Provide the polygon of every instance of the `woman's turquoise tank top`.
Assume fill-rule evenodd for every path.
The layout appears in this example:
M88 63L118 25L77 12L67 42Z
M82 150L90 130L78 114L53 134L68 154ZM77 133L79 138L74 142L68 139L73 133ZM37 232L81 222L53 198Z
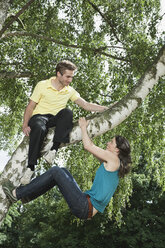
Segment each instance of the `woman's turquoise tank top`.
M113 172L107 171L104 166L104 163L102 163L98 169L97 169L93 184L90 190L86 191L85 194L88 194L90 197L92 205L100 212L103 213L105 208L108 204L116 189L118 185L119 181L118 170Z

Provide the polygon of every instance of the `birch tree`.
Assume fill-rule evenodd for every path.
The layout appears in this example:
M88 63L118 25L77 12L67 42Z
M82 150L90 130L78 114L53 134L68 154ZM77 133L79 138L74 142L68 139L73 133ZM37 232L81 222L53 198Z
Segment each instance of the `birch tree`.
M129 127L133 130L136 120L132 123L129 116L136 113L135 109L141 109L141 115L147 115L150 121L154 115L156 120L152 123L139 123L140 128L144 124L142 131L143 136L148 128L152 137L152 144L147 143L149 152L153 154L154 142L157 146L157 151L161 149L162 144L164 112L163 106L165 52L163 36L158 36L157 24L162 19L159 15L160 4L157 0L147 1L110 1L86 1L75 0L51 1L47 0L31 1L5 1L5 9L3 13L3 20L5 20L8 11L14 17L5 22L1 21L0 40L1 44L0 55L0 102L3 112L0 116L0 148L14 150L13 147L17 147L6 166L0 177L1 182L7 178L11 180L15 186L19 185L20 179L25 171L28 149L28 137L24 138L20 145L17 141L22 135L21 127L23 112L28 101L29 96L38 81L54 76L55 65L59 60L66 59L72 60L79 68L73 84L82 97L88 100L109 106L108 111L90 117L90 124L88 128L89 135L93 138L121 126L124 121L128 120L126 129L129 133ZM74 117L75 123L74 128L70 135L70 144L77 144L81 139L81 133L76 121L80 115L86 115L86 113L70 105L74 110ZM0 186L0 219L3 220L9 208L9 203ZM46 152L51 146L53 130L50 130L48 134L42 154ZM155 127L161 130L155 140L153 131ZM164 177L160 171L159 179L164 186ZM143 102L149 103L146 108L141 107ZM139 152L135 151L134 156L139 156ZM155 102L161 102L160 108ZM132 138L136 140L136 132ZM155 92L157 87L159 91ZM112 106L113 102L117 102Z
M165 75L165 45L161 50L156 60L153 64L140 79L138 85L124 98L106 111L91 119L88 128L88 132L91 138L102 134L113 128L118 125L128 117L138 106L145 98L152 89L154 85L158 82L161 77ZM26 167L27 154L28 148L28 141L26 137L24 139L12 156L5 168L1 176L1 184L6 178L13 182L16 187L20 184L20 180ZM0 201L1 211L1 222L5 215L8 210L9 205L1 186L0 196L1 202ZM76 125L70 135L70 142L73 143L81 141L81 133L80 128ZM45 146L43 150L43 154L51 148L53 135L51 131L48 135L47 140Z
M10 2L10 0L5 0L7 1L1 1L0 4L0 30L1 30L4 23L7 17L7 13L9 8Z

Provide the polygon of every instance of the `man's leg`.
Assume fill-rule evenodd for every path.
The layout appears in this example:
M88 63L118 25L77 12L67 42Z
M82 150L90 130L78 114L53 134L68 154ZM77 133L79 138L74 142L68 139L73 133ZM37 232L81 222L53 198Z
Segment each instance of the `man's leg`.
M69 134L71 131L73 127L73 113L70 109L64 108L66 109L63 109L55 116L51 118L50 119L48 123L48 127L56 126L55 130L55 134L54 134L52 150L55 149L59 149L56 147L56 143L69 143Z
M66 108L64 109L62 109L57 115L50 118L47 125L49 127L54 127L55 125L55 132L53 140L53 145L51 149L44 157L50 164L52 164L55 157L55 153L58 149L61 143L69 143L69 134L71 131L73 127L73 114L71 110Z
M40 115L35 115L30 119L29 123L30 129L31 127L29 146L28 163L28 167L32 169L33 171L33 167L37 164L37 160L40 156L40 153L43 142L46 135L47 135L48 129L47 127L48 117Z
M66 108L66 109L61 110L56 116L57 119L56 124L55 134L53 140L53 144L57 143L55 142L65 143L69 143L69 135L73 127L73 112L69 109Z
M30 129L31 128L29 145L28 162L27 170L26 171L24 175L21 179L21 183L23 184L27 184L29 183L35 169L35 165L37 164L37 160L40 156L40 151L45 137L48 131L47 127L46 125L48 121L48 117L40 115L33 115L29 122Z

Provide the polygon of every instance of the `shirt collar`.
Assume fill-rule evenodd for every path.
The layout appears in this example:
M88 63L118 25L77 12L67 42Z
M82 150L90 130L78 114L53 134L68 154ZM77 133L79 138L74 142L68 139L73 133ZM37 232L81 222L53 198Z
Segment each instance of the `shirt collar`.
M65 86L64 88L59 91L54 88L51 83L51 80L57 78L55 77L50 77L52 78L48 79L46 83L47 83L47 88L51 88L56 91L61 92L69 92L69 86Z

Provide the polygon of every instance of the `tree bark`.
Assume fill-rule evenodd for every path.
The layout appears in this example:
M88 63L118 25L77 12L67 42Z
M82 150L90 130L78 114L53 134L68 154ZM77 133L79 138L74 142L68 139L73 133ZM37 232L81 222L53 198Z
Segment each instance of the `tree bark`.
M95 137L104 133L112 129L117 126L125 120L141 103L146 97L152 89L155 84L157 84L160 78L165 75L165 44L160 51L156 59L152 64L146 71L137 84L126 96L117 103L104 112L96 115L90 118L90 122L88 128L88 132L91 137ZM0 223L2 222L8 210L10 205L2 189L1 182L6 179L10 179L16 187L20 184L20 180L25 170L26 166L27 157L28 151L28 137L25 137L14 153L2 172L0 179ZM76 122L70 136L70 144L71 144L81 141L81 130ZM45 145L42 154L49 150L52 145L53 130L51 128L46 138Z
M12 19L2 28L1 26L0 33L0 38L4 32L8 29L15 20L17 20L20 15L36 0L29 0L22 8L16 15L12 17ZM3 15L3 12L2 13Z
M8 10L10 5L10 0L3 0L5 1L0 1L0 30L1 30L4 23L7 17Z

